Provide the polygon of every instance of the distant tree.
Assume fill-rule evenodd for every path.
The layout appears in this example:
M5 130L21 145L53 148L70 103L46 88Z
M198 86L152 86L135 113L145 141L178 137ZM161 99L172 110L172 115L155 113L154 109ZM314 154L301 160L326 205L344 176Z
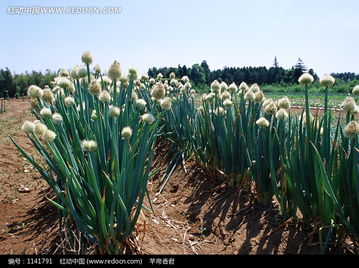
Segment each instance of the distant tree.
M13 81L13 77L11 72L6 66L6 69L5 70L1 69L0 72L0 95L3 97L14 97L16 93L16 87Z
M275 68L279 68L279 65L276 55L274 59L273 66Z

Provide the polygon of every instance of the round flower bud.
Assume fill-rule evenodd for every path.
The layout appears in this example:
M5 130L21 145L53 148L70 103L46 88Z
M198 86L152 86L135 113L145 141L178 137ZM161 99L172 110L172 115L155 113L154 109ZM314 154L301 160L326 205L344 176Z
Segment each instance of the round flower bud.
M277 111L277 107L273 101L272 103L271 103L266 106L265 105L264 112L265 114L270 115L275 115Z
M170 97L165 97L165 98L161 100L160 105L163 109L168 110L170 110L172 106L172 101Z
M359 133L359 124L355 121L351 121L346 125L344 129L344 133L345 137L350 138L348 139L353 139L357 137Z
M226 91L225 90L222 94L222 100L231 99L231 95L230 92Z
M41 117L46 118L50 118L52 116L52 112L51 111L49 108L45 108L45 107L41 109L40 113Z
M72 68L70 74L73 79L79 79L78 72L80 68L79 64L78 66L77 64L76 66Z
M55 98L51 90L47 88L48 89L44 89L43 91L43 95L42 98L46 103L51 104L55 101Z
M359 96L359 85L357 85L353 88L352 93L352 95L357 96Z
M138 98L138 96L136 92L134 91L132 91L131 96L131 100L134 102L136 102Z
M269 99L265 99L262 104L262 106L263 108L272 103L273 101L273 99L271 98L267 98Z
M138 99L136 102L136 106L141 109L145 108L147 104L145 100L143 99Z
M53 123L55 124L59 124L63 122L63 116L62 118L61 114L57 113L54 113L51 118L52 118Z
M73 107L71 106L75 105L75 99L73 97L69 96L65 98L64 101L65 106L68 108Z
M191 82L186 82L184 86L186 90L192 89L190 88L192 87L190 83Z
M40 123L35 123L35 126L34 131L36 135L41 136L43 135L48 128L47 127L44 123L43 125L40 121Z
M158 83L152 88L151 92L151 96L154 98L158 100L158 99L162 99L165 95L165 89L162 83Z
M156 82L154 78L150 78L152 79L149 79L149 83L152 85L156 83L154 82Z
M220 83L220 87L221 91L226 91L228 88L228 86L224 81Z
M93 110L91 114L91 118L92 120L96 120L97 118L97 114L96 110Z
M229 99L228 98L224 100L223 105L226 107L231 107L233 104L233 102Z
M99 96L99 100L103 102L106 102L107 103L111 101L111 96L108 91L105 90L101 92Z
M100 65L96 64L98 65L95 65L94 70L96 74L97 72L97 74L101 73L101 69Z
M260 91L259 85L256 83L255 83L250 87L249 91L250 90L254 93L258 93L256 92Z
M276 115L275 115L278 120L283 120L287 118L288 118L288 113L282 108L277 111Z
M278 107L281 108L286 109L290 109L291 105L290 101L288 97L285 97L278 100Z
M347 112L351 112L355 111L357 106L355 101L353 97L346 97L346 98L343 102L341 106L344 111Z
M41 98L43 95L43 90L39 87L35 85L30 85L32 86L29 86L27 93L30 98Z
M60 87L64 89L68 89L70 88L72 83L68 78L64 77L59 77L59 79L57 79L57 83L56 84Z
M324 75L320 80L320 84L323 86L328 87L333 86L335 82L335 78L332 76L328 74Z
M82 144L83 151L88 152L93 152L97 150L97 145L96 141L92 140L84 140L83 139Z
M119 117L120 113L120 109L119 108L115 106L111 106L109 109L109 115L114 118L115 118Z
M205 111L203 106L199 106L198 109L199 112L203 113Z
M77 72L77 77L78 79L83 78L87 76L87 70L86 68L82 68L80 66Z
M151 124L155 121L155 117L151 114L149 113L145 113L147 114L144 114L140 116L141 120L145 123Z
M124 127L121 132L121 135L123 139L130 139L130 138L132 135L132 130L131 128L127 126L128 127Z
M112 80L107 76L102 76L102 80L103 82L106 86L111 84L112 82Z
M35 124L33 122L29 121L25 121L22 126L21 128L24 132L28 134L33 133L35 128Z
M254 93L250 90L248 90L245 94L244 99L249 101L253 101L255 97Z
M312 75L308 73L305 73L303 74L299 77L298 82L303 85L308 85L312 83L313 83L314 79Z
M129 79L136 80L138 76L137 72L134 68L130 68L129 71L129 76L128 74Z
M90 94L94 96L99 96L102 90L101 86L99 82L95 80L93 80L89 85L88 89Z
M126 77L122 77L121 79L120 77L121 86L123 86L123 88L127 88L129 86L129 82L127 78Z
M262 103L264 99L264 95L262 91L259 91L255 93L254 96L254 102L257 103Z
M81 59L84 64L91 64L93 61L93 59L90 53L91 52L86 51L82 54Z
M162 79L163 77L162 73L158 73L157 76L158 79Z
M243 92L241 93L246 93L249 89L248 85L244 82L241 82L240 87L239 85L239 89Z
M120 63L116 61L114 61L110 66L108 71L108 75L110 79L115 80L121 79L120 78L121 76L121 72Z
M188 76L183 76L181 79L182 82L185 83L189 82L189 80Z
M64 77L68 77L69 76L69 72L67 70L62 68L62 69L59 70L58 76Z
M175 77L175 73L173 72L171 72L169 76L169 78L174 79Z
M269 122L266 118L263 117L259 118L256 122L256 124L260 127L269 127L270 123Z
M232 93L234 93L238 91L238 87L237 86L234 82L230 84L228 88L228 90Z
M211 91L214 93L219 93L220 87L220 83L216 80L214 80L211 84Z
M57 134L56 136L56 133L51 130L48 129L44 132L43 137L44 141L49 142L53 142L56 138Z

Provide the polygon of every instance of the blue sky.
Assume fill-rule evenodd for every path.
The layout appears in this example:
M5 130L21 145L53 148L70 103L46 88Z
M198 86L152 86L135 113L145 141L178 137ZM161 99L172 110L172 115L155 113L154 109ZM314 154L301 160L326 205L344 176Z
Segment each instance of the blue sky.
M86 0L56 0L48 1L0 0L0 68L8 67L17 73L32 70L70 68L81 62L81 53L87 49L93 54L94 62L106 69L115 58L121 63L124 72L133 67L143 74L149 67L176 66L180 64L190 66L205 59L212 70L228 66L271 66L275 55L283 68L290 68L300 56L306 65L312 68L320 75L332 72L342 72L346 71L359 73L359 0L353 0L222 0L114 0L110 1ZM122 7L122 13L110 15L87 14L55 15L11 15L6 13L9 6L38 6L49 7L90 6L103 8L107 6Z

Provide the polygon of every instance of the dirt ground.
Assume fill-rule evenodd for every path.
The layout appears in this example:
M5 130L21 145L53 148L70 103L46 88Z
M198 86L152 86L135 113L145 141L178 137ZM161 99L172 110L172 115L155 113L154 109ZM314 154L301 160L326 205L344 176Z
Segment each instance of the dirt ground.
M278 215L275 204L268 209L253 201L253 195L245 191L240 194L236 187L226 187L210 180L204 171L190 159L183 165L178 166L162 193L158 193L159 178L164 174L169 160L165 158L168 146L158 147L153 168L160 168L159 174L149 182L148 188L154 211L145 210L139 221L139 227L136 236L142 254L319 254L319 248L315 241L310 241L309 231L302 227L300 223L292 221L283 222ZM7 104L7 112L0 115L0 210L3 214L0 218L0 254L56 254L56 245L60 244L56 210L47 202L46 196L52 195L46 184L39 175L14 147L8 136L12 136L26 150L32 152L34 157L38 157L26 136L20 129L24 119L35 120L31 115L29 101L11 100ZM148 201L145 201L146 208L150 206ZM344 253L344 249L337 252Z

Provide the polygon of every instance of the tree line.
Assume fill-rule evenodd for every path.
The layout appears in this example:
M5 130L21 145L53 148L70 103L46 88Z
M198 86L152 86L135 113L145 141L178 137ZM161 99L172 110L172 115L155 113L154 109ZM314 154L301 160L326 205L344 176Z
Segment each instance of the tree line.
M175 73L177 77L188 76L193 84L198 87L208 86L215 79L229 83L235 82L238 86L243 80L249 84L256 83L263 85L276 85L297 84L298 78L305 72L310 72L318 81L318 77L312 68L307 68L302 59L299 58L296 64L289 69L285 69L279 65L277 58L275 56L272 67L268 68L264 66L256 67L225 67L222 69L211 70L207 62L204 59L200 64L196 63L189 67L185 65L174 67L163 67L159 68L155 67L149 69L148 72L149 77L156 77L160 72L164 77L168 77L171 72ZM43 73L40 71L33 71L20 74L13 74L8 68L0 69L0 97L17 97L26 95L28 86L35 84L43 88L53 80L57 72L48 69ZM332 73L333 76L343 82L346 82L359 80L359 74L351 72L346 72L342 73Z

